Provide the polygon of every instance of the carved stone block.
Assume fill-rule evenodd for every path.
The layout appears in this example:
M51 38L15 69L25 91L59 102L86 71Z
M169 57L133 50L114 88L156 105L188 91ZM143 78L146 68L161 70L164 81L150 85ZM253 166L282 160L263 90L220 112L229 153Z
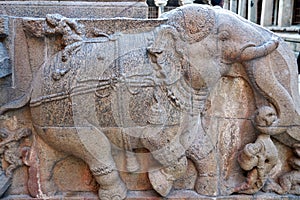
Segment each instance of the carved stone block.
M164 13L161 19L103 18L71 18L67 15L46 13L40 18L8 17L14 25L8 30L16 36L7 38L9 55L13 55L14 67L13 81L18 90L8 102L1 105L0 154L2 158L1 167L7 177L11 177L12 183L8 190L3 183L2 192L6 198L22 199L19 195L29 195L33 198L98 199L245 199L280 199L285 198L298 199L299 190L299 148L300 108L295 57L288 46L273 33L220 8L200 5L189 5ZM8 91L12 88L1 86Z

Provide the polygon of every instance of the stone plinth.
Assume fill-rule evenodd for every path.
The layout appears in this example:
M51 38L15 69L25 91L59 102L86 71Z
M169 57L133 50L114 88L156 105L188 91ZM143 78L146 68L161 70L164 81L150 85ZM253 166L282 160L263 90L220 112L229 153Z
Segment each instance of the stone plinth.
M254 195L233 195L229 196L211 197L203 196L199 195L192 191L184 190L172 192L168 198L170 200L298 200L300 196L292 195L281 195L267 194L261 193ZM166 199L159 196L156 192L152 191L142 191L144 192L136 191L132 191L128 193L126 200L161 200ZM74 194L69 193L71 194L57 195L57 197L48 198L46 199L53 200L98 200L98 198L95 194L87 193L80 193ZM24 195L15 195L7 198L3 198L3 200L42 200L42 198L32 198L28 196Z

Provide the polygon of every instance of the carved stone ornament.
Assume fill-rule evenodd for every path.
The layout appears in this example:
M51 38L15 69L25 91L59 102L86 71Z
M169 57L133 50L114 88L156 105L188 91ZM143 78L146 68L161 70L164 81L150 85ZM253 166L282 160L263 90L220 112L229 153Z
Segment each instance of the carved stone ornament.
M7 163L4 172L7 177L12 177L13 183L3 196L24 194L43 199L67 197L108 200L115 199L143 199L164 197L174 199L212 199L219 198L248 199L247 194L258 195L257 199L271 198L280 200L287 194L296 199L300 192L299 180L300 158L300 101L298 91L296 61L292 52L282 39L269 31L219 7L199 5L186 5L163 14L161 19L104 18L87 19L70 18L57 14L49 14L42 18L18 18L10 19L15 25L18 41L27 41L25 46L13 46L24 50L19 58L15 55L13 81L16 88L28 86L27 91L6 89L12 95L6 100L1 100L0 114L7 117L16 115L23 120L28 128L1 126L0 133L1 138L0 149L3 162ZM20 141L32 134L31 147L20 152ZM22 165L22 160L26 165L24 173L16 173L16 168Z
M3 39L7 37L8 33L8 18L6 17L0 17L0 78L2 78L11 74L12 72L11 66L11 62L6 48L4 44L3 43Z
M0 195L1 197L11 183L12 176L15 170L23 165L23 159L30 149L31 148L22 141L31 135L31 130L28 128L20 128L16 116L13 117L4 120L3 124L3 128L0 129L0 137L1 141L0 144L1 172L1 176Z

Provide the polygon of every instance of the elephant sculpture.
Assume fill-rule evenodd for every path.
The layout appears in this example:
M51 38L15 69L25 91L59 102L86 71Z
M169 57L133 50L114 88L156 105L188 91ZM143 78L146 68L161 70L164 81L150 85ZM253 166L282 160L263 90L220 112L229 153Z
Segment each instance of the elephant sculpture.
M190 10L195 9L189 13L182 11L171 11L162 16L168 18L168 24L176 29L176 31L165 31L170 33L174 39L181 38L179 43L184 43L184 49L178 50L184 52L183 57L188 58L191 72L196 76L190 78L191 82L198 78L197 74L203 76L205 82L209 88L213 87L216 81L220 76L224 76L231 68L233 64L238 63L244 66L253 88L261 95L275 108L280 120L271 127L259 127L259 131L277 133L275 137L287 145L292 146L295 142L299 140L297 130L290 128L291 125L299 125L299 95L297 89L297 65L292 52L284 41L273 33L255 24L250 22L239 16L218 7L214 8L213 13L208 7L206 12L193 6L186 9ZM160 41L154 49L152 54L161 56L164 42ZM205 76L205 71L209 71L210 76ZM202 20L198 20L199 15L203 16ZM211 71L204 68L208 65ZM285 139L281 139L283 133Z
M55 149L78 157L86 162L99 185L99 199L122 199L126 197L127 190L119 175L111 153L112 146L130 151L140 147L146 148L160 164L161 168L148 172L149 179L154 189L163 196L168 195L175 180L183 176L187 168L187 157L193 161L198 172L195 189L199 194L218 196L215 170L210 171L210 164L217 165L214 148L201 120L202 114L206 107L205 101L209 93L220 78L228 73L233 65L237 63L244 67L257 99L262 98L264 102L275 109L279 119L277 123L267 127L259 127L261 133L275 132L279 140L290 146L300 139L295 128L289 128L299 124L299 98L296 85L297 81L296 62L286 44L273 33L230 12L221 8L201 5L191 5L178 8L162 15L167 20L153 31L155 40L149 47L131 51L117 58L104 70L92 69L104 59L95 59L90 52L100 52L103 41L95 42L84 36L84 32L72 32L73 20L68 30L69 37L78 39L72 44L66 43L68 52L59 52L45 62L35 76L30 89L24 96L0 107L1 114L9 110L22 107L29 103L34 127L38 135L48 144ZM125 141L123 145L113 142L111 137L119 137ZM95 79L88 78L90 74L97 74ZM106 34L108 46L112 38ZM68 25L68 20L59 19ZM210 176L203 177L203 173ZM64 38L68 41L68 35Z

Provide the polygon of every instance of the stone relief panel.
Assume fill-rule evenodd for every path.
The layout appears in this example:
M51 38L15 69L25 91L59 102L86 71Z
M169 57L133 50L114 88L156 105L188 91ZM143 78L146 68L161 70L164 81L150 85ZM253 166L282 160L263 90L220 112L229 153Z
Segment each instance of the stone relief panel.
M239 199L245 194L272 193L276 199L281 197L274 194L299 194L298 182L299 116L299 97L297 85L296 61L284 41L265 29L249 22L230 12L217 7L190 4L163 14L162 19L153 20L141 19L75 19L56 14L49 14L42 18L19 18L28 46L28 52L34 52L35 41L39 44L36 48L45 50L36 57L32 54L27 55L32 63L40 63L39 67L32 66L30 86L23 95L0 106L0 115L9 116L15 113L23 113L22 109L29 109L32 126L22 128L2 124L0 131L3 145L2 158L6 177L10 177L16 168L26 164L27 195L38 198L52 198L63 194L104 199L147 198L146 190L156 191L149 196L172 198L197 199L232 195ZM29 147L20 150L20 142L28 137L32 138ZM3 194L7 196L14 193L3 186ZM18 181L19 175L13 178Z

